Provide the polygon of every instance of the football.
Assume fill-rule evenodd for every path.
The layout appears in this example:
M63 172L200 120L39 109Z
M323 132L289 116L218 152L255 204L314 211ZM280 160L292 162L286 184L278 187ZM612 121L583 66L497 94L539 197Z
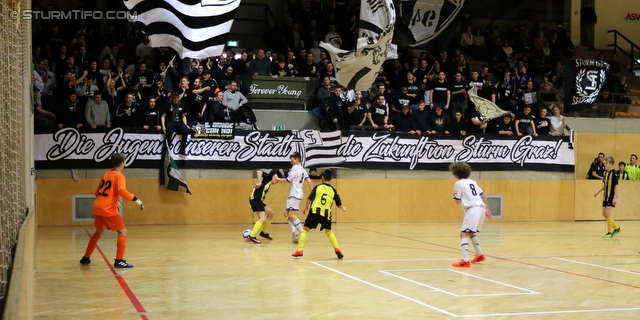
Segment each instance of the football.
M243 238L247 238L249 237L251 233L251 229L247 229L243 231Z

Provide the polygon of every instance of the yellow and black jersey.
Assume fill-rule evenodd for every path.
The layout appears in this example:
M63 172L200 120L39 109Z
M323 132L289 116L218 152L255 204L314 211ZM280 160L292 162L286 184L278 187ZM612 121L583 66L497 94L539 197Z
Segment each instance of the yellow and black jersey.
M250 196L250 200L255 200L264 201L271 185L272 181L272 176L267 172L263 171L262 180L261 186L258 188L254 188Z
M604 174L603 180L604 186L603 201L608 202L612 202L615 195L615 188L618 184L618 176L615 170L609 170L611 171L606 171Z
M313 188L308 198L311 202L310 213L313 213L330 218L331 213L331 209L335 200L336 206L341 206L342 204L341 200L335 188L329 184L325 183L321 183Z
M630 180L629 173L625 171L620 172L619 170L618 172L616 172L618 176L618 180Z

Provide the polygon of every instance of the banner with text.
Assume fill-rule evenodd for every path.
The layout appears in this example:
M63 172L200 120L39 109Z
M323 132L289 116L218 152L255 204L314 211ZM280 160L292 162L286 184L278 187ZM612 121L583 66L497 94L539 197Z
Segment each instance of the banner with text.
M575 163L574 151L569 144L569 137L534 137L506 138L495 135L477 135L458 139L446 136L433 137L375 132L353 132L302 130L298 131L236 131L232 139L191 138L186 147L187 156L177 156L179 137L175 135L171 145L171 153L182 168L201 169L254 169L267 167L280 168L290 167L289 155L296 151L301 153L304 167L329 167L390 170L447 170L448 165L455 161L469 162L474 170L489 170L493 171L524 170L566 172L574 172ZM36 169L99 168L109 168L109 156L117 151L127 155L126 164L129 168L158 168L162 153L164 135L142 131L125 131L120 127L107 132L81 132L72 128L65 128L53 133L35 134L34 147Z
M304 78L286 77L275 78L266 76L241 77L243 92L247 90L246 95L250 102L261 102L268 103L272 102L287 103L305 103L307 96L307 82Z

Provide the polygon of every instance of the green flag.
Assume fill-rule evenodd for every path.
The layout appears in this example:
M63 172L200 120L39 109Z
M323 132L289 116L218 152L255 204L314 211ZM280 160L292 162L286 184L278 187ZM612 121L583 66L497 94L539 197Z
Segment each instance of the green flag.
M179 169L175 161L172 159L170 151L167 143L165 141L165 146L164 151L162 155L160 173L160 185L166 185L167 189L177 191L183 188L187 194L191 194L191 193L184 179L180 173Z

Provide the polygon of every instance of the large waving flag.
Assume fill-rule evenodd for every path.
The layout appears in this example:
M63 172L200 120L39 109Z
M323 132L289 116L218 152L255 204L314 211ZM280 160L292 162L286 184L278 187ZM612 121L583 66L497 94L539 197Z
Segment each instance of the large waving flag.
M240 0L124 0L124 4L133 14L137 15L136 21L144 25L142 29L149 38L152 47L170 47L177 51L181 58L195 58L199 59L216 56L222 54L228 33L232 25Z
M394 30L396 13L392 0L362 0L361 11L360 33L355 50L348 51L336 48L330 44L322 42L320 46L327 50L335 66L337 82L341 85L354 90L364 91L371 87L382 65L387 58L394 58L396 54L396 47L391 43Z
M437 52L443 52L459 25L460 20L472 0L399 0L397 7L397 20L395 37L398 48L415 48Z
M160 185L166 185L167 189L174 191L179 191L181 188L185 190L186 193L191 194L186 182L180 173L179 169L177 165L171 156L171 152L167 141L165 141L164 151L162 154L160 164L161 162L160 175Z

